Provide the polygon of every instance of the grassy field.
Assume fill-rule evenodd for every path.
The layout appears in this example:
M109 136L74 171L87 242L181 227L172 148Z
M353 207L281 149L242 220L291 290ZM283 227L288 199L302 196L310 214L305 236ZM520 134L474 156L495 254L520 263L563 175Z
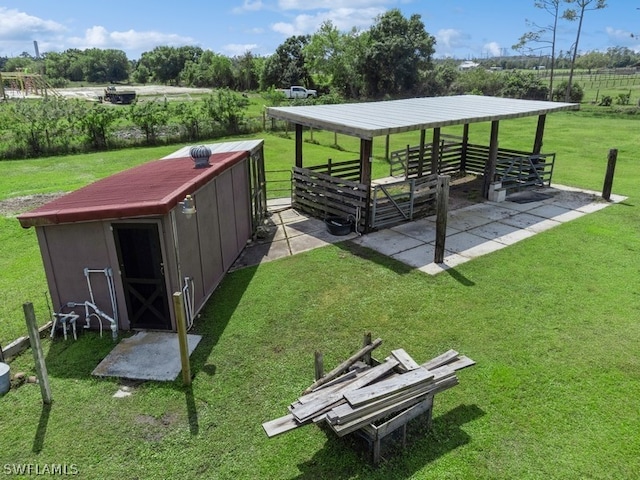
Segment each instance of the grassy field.
M640 139L637 118L604 114L595 109L548 116L544 151L558 153L555 182L601 190L609 148L620 149L613 192L629 196L627 200L431 278L387 258L345 243L231 273L219 287L193 328L204 338L192 357L193 386L148 382L135 386L132 396L117 400L118 380L94 380L89 373L113 346L110 338L85 333L78 341L44 341L54 400L52 408L42 408L38 386L26 384L0 398L0 449L3 467L19 464L68 464L79 470L78 478L351 479L634 479L640 469L640 418L636 401L640 393L640 359L637 354L640 256L639 164L636 149ZM327 369L339 363L359 347L364 331L384 339L378 356L384 357L394 348L404 348L420 362L453 347L477 361L476 367L460 372L460 384L436 397L433 427L428 433L420 423L411 424L408 449L398 451L377 469L367 463L362 445L353 438L341 439L312 425L270 440L263 434L261 423L285 414L287 407L313 379L313 351L322 350ZM85 156L0 163L0 199L42 192L66 191L123 168L169 153L178 146ZM22 332L21 302L42 298L45 287L33 230L23 230L12 217L1 219L0 238L5 254L0 258L2 303L0 338ZM340 150L333 148L334 135L314 131L314 143L305 143L305 158L311 162L356 158L358 143L340 136ZM501 122L501 147L528 149L533 142L535 118ZM267 170L287 169L293 162L293 139L268 134L264 139ZM387 175L383 140L375 142L375 176ZM32 355L24 355L12 362L12 370L33 373ZM472 142L487 143L489 126L483 124L471 126ZM392 150L417 143L418 133L392 138ZM44 302L36 306L40 316L47 316Z

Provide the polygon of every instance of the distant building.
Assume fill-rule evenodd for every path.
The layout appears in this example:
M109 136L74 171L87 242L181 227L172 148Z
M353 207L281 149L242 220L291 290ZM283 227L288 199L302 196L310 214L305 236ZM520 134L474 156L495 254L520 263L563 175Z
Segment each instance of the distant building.
M480 66L478 63L471 61L465 61L458 65L458 70L461 71L471 70L476 68Z

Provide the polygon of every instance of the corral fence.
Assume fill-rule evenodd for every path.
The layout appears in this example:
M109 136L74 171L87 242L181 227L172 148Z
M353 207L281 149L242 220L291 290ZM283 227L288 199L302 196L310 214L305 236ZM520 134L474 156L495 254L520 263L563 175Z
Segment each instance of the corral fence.
M536 154L518 150L499 148L497 154L495 181L502 182L502 187L508 192L536 186L549 186L551 182L555 160L555 153L547 154ZM454 175L462 173L484 175L487 161L490 155L490 147L485 145L469 144L465 146L460 137L448 136L440 140L437 173L441 175ZM430 159L433 145L425 145L422 156L423 161L420 162L421 154L419 146L408 146L402 150L391 152L390 157L390 175L394 177L415 178L421 178L421 162L423 171L431 171Z

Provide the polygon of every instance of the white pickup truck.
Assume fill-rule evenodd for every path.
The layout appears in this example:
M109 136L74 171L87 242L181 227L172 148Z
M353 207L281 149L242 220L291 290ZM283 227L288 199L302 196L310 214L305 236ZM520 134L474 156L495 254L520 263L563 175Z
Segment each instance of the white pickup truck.
M280 89L279 91L283 93L287 99L292 99L317 97L317 91L313 90L307 89L301 86L293 86L287 89Z

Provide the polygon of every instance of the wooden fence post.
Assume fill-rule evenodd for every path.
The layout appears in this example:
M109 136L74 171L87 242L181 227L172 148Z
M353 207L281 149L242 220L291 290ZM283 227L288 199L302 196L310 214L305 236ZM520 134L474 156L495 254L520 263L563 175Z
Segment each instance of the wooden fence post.
M610 149L608 156L608 162L607 167L602 194L603 198L608 201L610 200L617 158L618 150L616 149Z
M42 399L44 404L51 404L52 398L48 374L40 340L40 338L35 315L32 303L23 304L24 313L30 340L31 349L33 353L35 363L35 367L41 391Z
M315 379L316 381L321 379L324 375L323 358L323 354L319 351L315 351L315 359L314 363L315 369Z
M449 189L450 176L438 176L436 192L436 240L434 258L434 263L443 263L444 257L448 211Z
M191 379L189 353L188 341L182 292L174 292L173 297L174 309L177 327L183 379L184 385L191 385Z

